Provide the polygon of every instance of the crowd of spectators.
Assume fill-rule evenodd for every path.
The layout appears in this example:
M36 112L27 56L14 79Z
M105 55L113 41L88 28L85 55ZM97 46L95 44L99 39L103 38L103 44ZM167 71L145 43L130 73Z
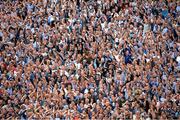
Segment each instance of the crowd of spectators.
M179 119L180 111L180 97L179 93L180 67L180 44L179 35L180 29L179 25L180 21L180 0L0 0L0 119L63 119L125 119L142 120L159 119L163 120L170 119Z

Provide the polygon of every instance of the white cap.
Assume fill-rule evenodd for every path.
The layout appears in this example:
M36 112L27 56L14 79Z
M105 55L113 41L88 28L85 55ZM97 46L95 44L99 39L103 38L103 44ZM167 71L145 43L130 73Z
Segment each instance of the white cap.
M180 57L179 55L176 59L177 62L180 63Z

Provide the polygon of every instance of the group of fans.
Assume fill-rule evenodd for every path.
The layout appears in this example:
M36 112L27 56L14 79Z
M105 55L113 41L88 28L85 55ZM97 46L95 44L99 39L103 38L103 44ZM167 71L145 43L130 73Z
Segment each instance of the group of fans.
M180 44L179 35L180 29L179 25L180 3L178 0L2 0L0 3L0 110L0 119L65 119L125 119L142 120L159 119L163 120L170 119L179 119L180 111L179 81L180 79Z

